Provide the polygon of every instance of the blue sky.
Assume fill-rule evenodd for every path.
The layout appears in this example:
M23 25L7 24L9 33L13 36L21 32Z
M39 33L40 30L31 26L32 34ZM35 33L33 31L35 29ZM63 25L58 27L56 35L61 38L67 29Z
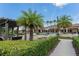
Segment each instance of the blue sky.
M66 15L71 16L73 20L73 23L79 23L79 4L74 3L72 4L60 4L46 3L24 3L26 4L22 3L24 4L20 3L16 3L16 4L11 3L7 4L9 3L5 4L0 4L0 17L4 17L9 18L16 19L21 16L21 11L25 10L25 11L29 9L29 8L33 10L37 10L36 11L44 16L44 20L46 21L47 20L52 20L56 19L57 16Z

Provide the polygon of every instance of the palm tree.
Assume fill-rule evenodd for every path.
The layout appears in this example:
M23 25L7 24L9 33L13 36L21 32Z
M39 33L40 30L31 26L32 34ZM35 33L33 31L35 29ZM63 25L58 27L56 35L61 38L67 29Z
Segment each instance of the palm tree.
M58 21L59 23L59 17L57 15L56 20L53 20L54 25L56 25L57 29L57 36L59 36L59 26Z
M28 26L30 30L30 36L29 40L33 40L33 31L34 29L39 28L43 26L43 16L42 16L35 11L33 13L33 11L29 9L26 13L25 11L24 13L26 16L28 20Z
M57 23L59 28L61 28L65 29L70 26L72 25L72 21L71 23L72 20L70 16L63 15L65 16L61 16L60 19L59 17Z
M37 28L39 28L43 26L43 16L42 16L35 11L34 12L30 9L27 11L23 11L22 14L23 14L22 17L21 16L19 22L20 24L25 26L25 32L26 32L26 27L29 27L30 31L29 29L30 33L30 37L29 40L33 40L33 30ZM25 34L26 34L26 33L25 33Z
M56 21L57 20L53 20L54 26L56 22Z
M49 20L45 22L48 24L46 25L50 24L50 25L54 22L50 20Z
M57 22L56 20L53 20L54 25L52 26L55 26Z
M24 13L23 14L20 18L19 17L16 21L18 25L17 27L17 31L18 33L19 25L21 25L25 27L25 41L27 39L26 32L27 32L26 29L28 25L28 21Z

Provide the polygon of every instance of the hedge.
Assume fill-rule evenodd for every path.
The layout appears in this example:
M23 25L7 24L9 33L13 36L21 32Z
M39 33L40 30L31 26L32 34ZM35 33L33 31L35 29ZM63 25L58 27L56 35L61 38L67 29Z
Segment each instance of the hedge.
M73 45L75 49L77 55L79 55L79 37L74 37L73 40Z
M3 56L41 56L48 55L49 51L53 48L54 48L54 47L58 41L57 37L50 37L46 39L37 40L31 41L20 40L10 41L0 41L0 55Z

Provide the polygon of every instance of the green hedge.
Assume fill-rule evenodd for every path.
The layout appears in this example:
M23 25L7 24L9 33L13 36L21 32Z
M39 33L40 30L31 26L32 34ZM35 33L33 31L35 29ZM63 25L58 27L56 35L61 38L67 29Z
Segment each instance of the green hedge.
M31 41L25 41L21 40L13 41L0 41L0 55L5 56L43 56L48 54L49 52L55 45L58 41L57 37L49 37L48 39L44 39Z
M73 39L73 43L78 49L79 47L79 37L74 37Z
M76 55L79 55L79 37L74 37L73 40L73 45L75 49Z

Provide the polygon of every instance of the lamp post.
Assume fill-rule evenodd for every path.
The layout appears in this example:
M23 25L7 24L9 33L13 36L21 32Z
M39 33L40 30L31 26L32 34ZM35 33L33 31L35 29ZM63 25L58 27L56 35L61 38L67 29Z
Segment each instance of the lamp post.
M58 15L57 17L57 21L56 19L57 27L57 35L59 38L59 31L58 20Z

